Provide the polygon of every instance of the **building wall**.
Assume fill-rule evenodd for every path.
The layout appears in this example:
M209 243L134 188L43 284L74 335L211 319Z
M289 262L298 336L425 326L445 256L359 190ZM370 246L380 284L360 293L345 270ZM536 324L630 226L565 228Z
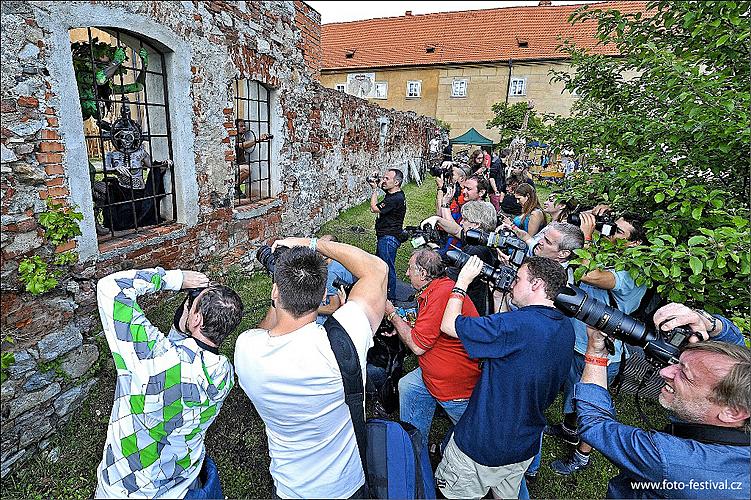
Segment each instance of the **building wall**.
M320 78L320 71L322 63L322 50L320 41L321 33L321 21L320 14L306 3L300 0L294 0L295 14L295 25L300 30L301 34L298 44L298 48L302 51L305 63L311 72L311 76L315 79Z
M507 62L491 64L395 69L376 72L376 80L389 81L389 100L369 99L375 102L381 102L383 106L403 110L412 110L450 123L452 137L460 135L472 127L482 134L495 141L499 139L498 131L486 129L486 122L492 118L491 107L495 102L505 102L508 88L509 70ZM576 97L567 92L563 93L563 83L550 83L549 70L566 71L571 68L567 62L514 62L511 77L527 77L527 95L522 97L508 97L509 104L532 100L538 113L553 113L568 116ZM406 80L422 79L425 98L419 100L405 99ZM322 85L331 88L346 81L347 72L334 72L323 70L321 78ZM452 84L455 79L468 79L467 97L451 97ZM399 94L392 92L392 87L399 88Z
M375 71L375 82L388 82L388 90L387 99L371 98L367 100L382 107L405 111L412 111L423 116L435 117L438 95L438 86L439 72L437 68L421 68L382 70ZM336 88L336 84L344 84L347 80L347 72L330 73L326 72L321 74L321 84L328 88ZM406 98L407 84L409 80L417 80L422 82L421 98Z
M49 444L49 438L80 405L97 378L97 367L111 355L95 334L101 330L96 309L96 282L100 277L122 269L153 267L193 269L219 274L233 263L252 269L256 247L280 235L311 235L324 223L370 195L364 179L375 165L404 168L427 147L425 132L435 121L410 113L390 111L319 85L299 48L301 32L296 26L295 2L2 2L2 168L0 174L2 233L0 260L3 338L9 336L14 344L3 343L3 352L14 351L15 359L1 388L1 476ZM176 183L178 223L148 228L136 234L98 244L95 229L82 116L71 58L69 29L90 26L110 27L129 30L165 46ZM257 80L272 88L272 129L273 197L250 205L234 204L234 103L232 88L235 77ZM36 255L49 260L54 253L70 249L80 252L79 263L60 269L59 285L39 297L26 293L17 273L20 260ZM38 221L48 197L83 212L82 235L62 249L50 246Z

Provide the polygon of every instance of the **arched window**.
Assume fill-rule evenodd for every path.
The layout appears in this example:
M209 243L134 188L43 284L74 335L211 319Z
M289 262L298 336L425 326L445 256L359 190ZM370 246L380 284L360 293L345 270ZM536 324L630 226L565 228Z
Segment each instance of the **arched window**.
M271 91L258 81L243 79L235 79L234 85L235 105L235 124L237 132L235 139L235 176L236 182L235 197L238 203L252 202L272 196L271 160L271 142L273 138L270 131L271 99Z
M102 242L152 226L175 222L177 218L167 82L164 53L147 40L131 33L116 29L91 27L70 29L71 49L83 120L98 240Z

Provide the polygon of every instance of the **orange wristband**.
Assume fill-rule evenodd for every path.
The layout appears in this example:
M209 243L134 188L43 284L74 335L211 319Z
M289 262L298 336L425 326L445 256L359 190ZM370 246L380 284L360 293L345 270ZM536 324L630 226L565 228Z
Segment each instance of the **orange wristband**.
M607 358L591 356L592 355L585 355L585 363L592 364L605 367L608 365L608 360Z

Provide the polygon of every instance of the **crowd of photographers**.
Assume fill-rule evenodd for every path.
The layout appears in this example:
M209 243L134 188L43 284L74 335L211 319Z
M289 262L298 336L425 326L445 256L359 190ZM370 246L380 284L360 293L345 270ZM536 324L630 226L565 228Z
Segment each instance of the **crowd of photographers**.
M541 463L543 433L571 444L570 452L548 464L555 473L567 476L590 466L590 454L595 448L621 470L608 484L608 497L749 498L749 416L751 409L751 355L738 328L724 317L663 300L623 270L600 269L574 280L575 250L586 247L595 254L599 238L623 239L626 245L647 245L642 216L612 213L607 206L576 207L565 201L565 193L554 193L541 205L526 163L505 164L505 150L496 155L474 152L467 163L442 161L430 168L436 180L436 211L416 227L404 227L407 199L402 191L403 173L396 168L367 179L373 190L369 205L376 218L376 256L330 237L281 239L257 254L273 278L270 307L262 323L237 337L234 366L219 351L220 344L242 319L243 303L234 291L192 271L138 270L118 272L98 282L99 312L117 369L117 392L98 476L97 497L222 498L216 466L204 451L204 437L236 379L266 425L274 498L369 498L362 435L364 408L350 399L353 370L380 411L417 428L427 448L434 414L439 406L452 422L452 430L432 452L441 460L435 472L436 484L446 498L528 498L527 482L535 480ZM634 356L646 358L664 382L658 401L673 414L664 432L619 424L609 390L623 375L625 365ZM166 337L150 324L137 303L138 296L164 289L188 292ZM414 247L403 283L396 275L396 251L409 241ZM563 392L563 421L547 422L543 414ZM406 351L416 355L418 368L402 376L401 364ZM384 356L372 355L379 345L389 345ZM398 394L398 405L385 400Z

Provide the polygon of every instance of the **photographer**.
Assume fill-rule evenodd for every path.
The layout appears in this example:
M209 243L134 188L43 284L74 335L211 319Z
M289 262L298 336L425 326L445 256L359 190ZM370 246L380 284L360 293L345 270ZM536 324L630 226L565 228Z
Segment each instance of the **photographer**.
M506 178L505 174L507 167L505 160L510 155L510 149L505 149L498 151L496 148L496 153L494 156L489 169L489 181L492 192L490 196L490 200L497 212L499 210L501 201L502 201L506 192Z
M445 266L439 254L429 249L417 249L410 258L407 275L413 288L417 290L418 314L414 328L400 318L389 301L386 305L387 319L393 322L396 331L402 341L418 358L419 367L399 380L400 419L415 426L421 433L424 448L428 443L428 438L436 403L442 406L454 424L458 422L465 410L480 372L477 361L470 359L459 341L442 331L440 322L448 300L455 283L445 275ZM477 316L476 308L466 296L458 308L467 316Z
M394 301L396 282L395 260L397 251L400 245L400 239L403 229L403 224L406 211L406 199L401 187L403 180L403 173L397 169L390 169L382 177L380 187L385 193L384 199L378 203L378 192L375 181L369 179L368 183L373 189L370 201L370 210L377 215L375 226L377 239L376 250L376 256L380 257L388 266L388 286L387 297Z
M657 311L653 319L665 329L688 325L699 337L706 338L707 328L718 330L712 341L689 344L680 356L680 363L668 365L659 372L666 383L659 396L660 404L681 419L669 425L665 432L647 431L619 423L615 419L614 407L607 389L607 353L603 336L596 330L589 328L585 367L580 383L576 384L574 395L582 438L594 446L620 469L620 473L609 481L607 498L749 498L750 490L749 416L751 411L751 353L745 346L739 331L727 320L694 311L680 304L670 304ZM715 341L722 339L732 343Z
M219 412L234 383L234 371L228 359L219 353L218 347L242 320L243 305L239 296L230 288L210 282L207 276L199 272L156 269L120 271L100 279L97 285L97 300L104 333L115 362L117 374L117 388L102 458L97 470L96 498L154 497L169 498L199 497L222 498L216 466L205 453L204 440L206 432ZM181 309L176 315L175 328L166 336L150 323L137 301L138 297L159 291L183 289L189 292Z
M470 201L463 205L461 211L462 217L459 225L454 220L441 217L432 217L422 222L438 226L449 234L462 240L462 251L470 255L477 255L484 262L493 267L498 263L494 251L485 245L470 245L463 241L463 234L467 231L473 229L479 229L485 232L491 232L495 229L496 215L495 210L491 203L480 201ZM480 316L484 316L493 313L493 296L488 284L476 278L469 286L467 291L470 298L477 309ZM453 266L448 268L447 273L452 280L456 280L460 270Z
M388 267L378 258L350 245L307 238L288 238L275 242L274 283L271 290L272 306L259 328L246 331L237 338L235 361L239 383L265 423L271 462L270 471L274 481L274 496L285 498L364 498L368 492L349 409L345 401L342 376L325 329L315 323L317 309L325 292L327 270L322 256L338 261L359 279L351 291L347 302L330 317L347 332L355 346L365 382L366 353L373 343L373 334L383 318Z
M569 376L564 385L564 419L562 423L546 427L545 433L561 439L578 448L566 458L552 462L550 468L559 475L568 475L588 466L592 447L587 443L580 440L576 428L576 414L572 399L574 385L579 381L584 368L584 355L586 351L587 341L586 324L572 319L576 336L574 359ZM631 275L626 270L604 269L590 271L582 277L581 288L593 298L615 307L626 314L630 314L638 308L647 288L643 285L638 286ZM628 241L627 246L635 246L641 244L646 238L640 216L627 215L617 219L614 223L615 234L607 237L611 242L620 239ZM586 246L591 241L596 225L596 214L601 215L608 209L604 206L598 206L590 213L581 213L580 218ZM607 370L610 384L614 380L619 371L622 360L625 356L623 343L618 339L613 342L614 351L608 358Z
M463 417L456 426L436 472L437 485L446 498L483 498L491 488L494 498L517 498L524 473L539 449L540 435L545 423L544 412L555 399L571 364L574 333L570 322L553 304L553 299L566 282L566 276L561 266L552 260L539 257L528 257L519 269L511 291L511 300L518 310L472 319L459 314L468 284L481 272L482 263L478 257L472 256L462 269L443 316L441 327L444 332L459 339L469 355L483 360L482 372Z

